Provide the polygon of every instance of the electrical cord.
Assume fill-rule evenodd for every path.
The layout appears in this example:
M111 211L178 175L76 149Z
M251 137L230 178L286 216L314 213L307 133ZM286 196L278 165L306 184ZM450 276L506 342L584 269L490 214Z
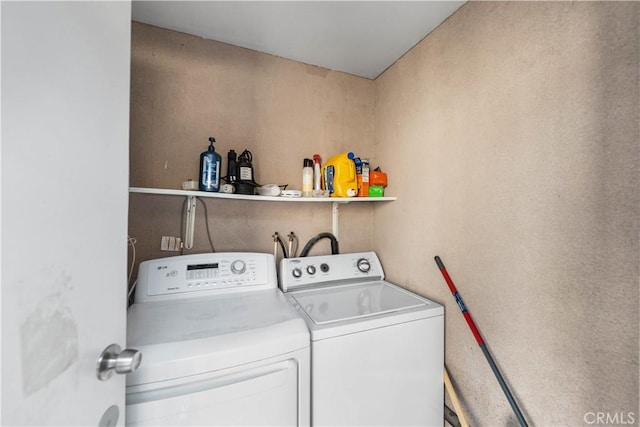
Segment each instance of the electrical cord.
M195 198L202 203L204 209L205 217L205 225L208 239L211 249L212 252L216 252L214 246L211 236L208 219L208 214L207 207L205 203L201 198L197 197Z
M128 293L127 300L127 305L130 306L134 303L134 297L133 299L134 290L136 289L137 281L137 279L133 284L131 288Z
M181 243L180 244L180 255L183 255L184 251L184 243L183 245L184 239L185 211L188 198L185 197L183 201L181 209L180 236Z
M252 163L252 152L247 149L245 149L238 157L238 163L243 160L249 162L247 163Z
M128 293L128 298L131 299L131 297L134 291L137 284L137 279L131 287Z
M131 236L127 236L128 242L128 246L131 246L132 250L132 256L131 265L128 276L127 284L128 286L131 281L131 279L135 264L136 256L136 252L135 245L138 241L134 238L129 237Z
M135 245L138 241L136 239L129 236L127 236L128 244L132 249L132 256L131 265L128 276L127 284L128 290L127 299L129 306L132 302L132 295L135 289L137 284L137 280L129 287L130 282L131 284L131 279L135 264L136 256L136 252Z

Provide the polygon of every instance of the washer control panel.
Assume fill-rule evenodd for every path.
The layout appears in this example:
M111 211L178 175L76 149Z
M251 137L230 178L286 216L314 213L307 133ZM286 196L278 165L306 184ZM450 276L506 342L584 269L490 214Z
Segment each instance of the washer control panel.
M360 279L375 280L385 279L381 264L375 252L364 252L362 253L355 253L297 258L286 258L281 261L279 273L279 284L281 289L285 291L295 288L344 281L351 281Z
M210 253L170 257L142 262L139 268L135 302L163 299L173 299L177 296L205 296L209 294L215 294L271 288L276 288L275 262L273 255L256 253Z

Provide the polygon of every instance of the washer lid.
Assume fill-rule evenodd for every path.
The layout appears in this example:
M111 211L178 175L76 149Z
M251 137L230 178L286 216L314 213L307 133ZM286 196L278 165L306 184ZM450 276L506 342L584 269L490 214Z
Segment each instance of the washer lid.
M140 384L185 376L230 367L287 353L309 346L309 333L304 322L292 308L278 289L238 294L233 296L134 304L129 308L127 320L127 347L140 350L143 356L140 370L126 376L128 385Z
M382 282L345 286L338 286L294 293L293 297L316 324L322 325L347 320L384 314L417 307L426 306L425 302L395 288L389 286Z
M288 292L288 297L292 299L297 309L305 315L313 340L387 326L430 317L443 315L444 311L443 307L425 298L385 281L377 281L360 284L346 284Z

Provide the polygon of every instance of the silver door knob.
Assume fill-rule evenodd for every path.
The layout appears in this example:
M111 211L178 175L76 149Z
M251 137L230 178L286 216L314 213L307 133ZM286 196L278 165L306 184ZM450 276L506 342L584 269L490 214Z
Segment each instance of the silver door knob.
M140 366L142 358L142 354L140 351L133 349L129 349L121 350L121 347L117 344L112 344L106 348L98 358L96 372L99 379L103 381L107 380L112 376L114 372L120 374L126 374L136 371Z

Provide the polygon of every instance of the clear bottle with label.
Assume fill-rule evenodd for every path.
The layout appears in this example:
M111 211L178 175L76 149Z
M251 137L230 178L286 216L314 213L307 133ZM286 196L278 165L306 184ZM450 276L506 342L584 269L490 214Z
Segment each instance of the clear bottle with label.
M313 181L314 177L313 164L313 160L305 158L303 163L302 186L302 197L313 197Z
M221 156L217 152L216 154L213 144L216 142L214 137L209 137L210 144L207 151L201 153L200 158L199 185L199 189L202 191L215 192L219 192Z

